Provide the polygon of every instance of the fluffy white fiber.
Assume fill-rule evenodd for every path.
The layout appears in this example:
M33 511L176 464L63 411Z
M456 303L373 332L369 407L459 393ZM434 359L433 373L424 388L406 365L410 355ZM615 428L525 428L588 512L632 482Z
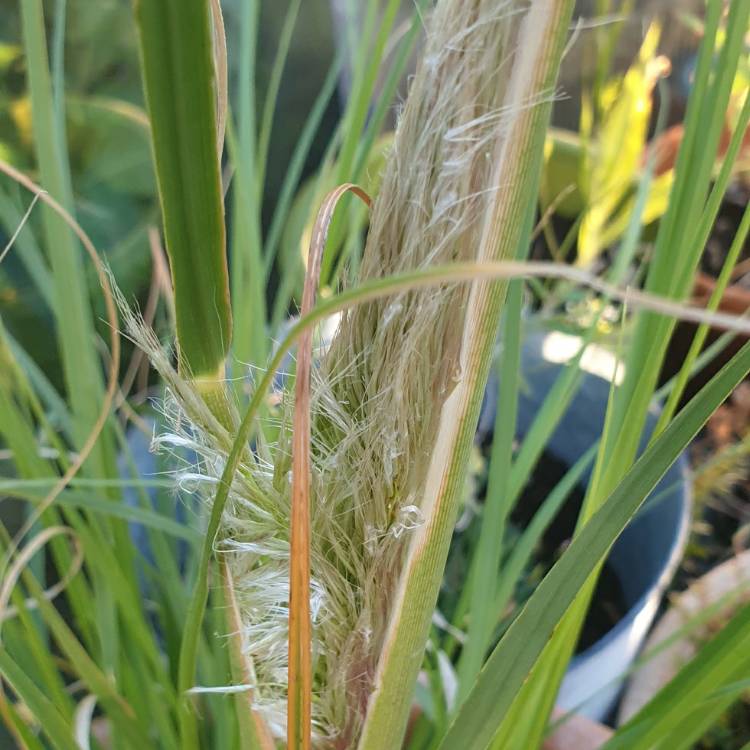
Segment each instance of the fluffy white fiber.
M406 539L425 521L420 501L441 407L457 379L467 291L464 284L402 293L394 298L362 305L345 313L328 350L314 368L313 397L311 566L314 666L313 722L317 745L349 748L358 736L388 618L389 601L398 580ZM477 258L484 217L499 196L492 179L510 122L520 106L532 106L505 89L517 54L516 35L528 4L519 0L440 0L431 18L423 59L412 84L371 219L359 280L440 263ZM270 442L261 436L246 450L232 485L215 547L230 567L248 650L254 668L253 701L279 739L285 734L289 544L291 395L282 393ZM156 449L191 449L197 459L176 472L176 487L197 493L211 504L232 438L215 419L191 384L179 376L155 339L134 315L125 312L129 334L147 351L167 386L162 406L171 430L155 438Z

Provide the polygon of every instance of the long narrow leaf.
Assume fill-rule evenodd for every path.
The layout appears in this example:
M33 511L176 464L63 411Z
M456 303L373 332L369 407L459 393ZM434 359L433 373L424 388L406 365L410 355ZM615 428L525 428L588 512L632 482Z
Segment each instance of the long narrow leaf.
M102 374L95 348L89 345L94 333L93 317L88 296L81 252L64 220L48 206L43 209L46 248L50 261L54 286L54 308L66 389L70 399L76 442L83 444L97 419L104 391ZM42 0L22 0L20 7L32 109L34 141L42 186L64 207L72 209L72 190L68 165L64 150L64 134L58 131L60 123L56 120L48 60ZM111 442L106 431L91 452L90 463L100 475L112 467L113 454Z
M0 672L19 696L30 709L43 728L53 747L59 750L79 750L78 746L74 739L72 726L66 722L62 716L44 694L23 671L10 656L5 649L0 648Z
M690 741L685 729L685 721L695 718L700 718L699 731L711 725L728 706L740 696L739 692L725 689L735 681L745 676L750 665L750 605L745 605L711 641L701 648L697 655L637 714L625 724L605 746L606 750L649 750L655 747L664 748L677 746L666 739L672 732Z
M182 362L197 379L223 378L223 363L230 343L231 329L222 195L217 147L217 131L213 84L214 74L208 0L136 0L136 13L140 35L142 68L151 126L156 167L166 240L174 285L177 332Z
M560 620L619 534L660 479L709 417L750 370L750 344L747 344L704 388L677 417L634 465L603 505L589 520L539 586L486 663L477 682L442 742L441 747L445 750L456 747L483 750L490 741Z

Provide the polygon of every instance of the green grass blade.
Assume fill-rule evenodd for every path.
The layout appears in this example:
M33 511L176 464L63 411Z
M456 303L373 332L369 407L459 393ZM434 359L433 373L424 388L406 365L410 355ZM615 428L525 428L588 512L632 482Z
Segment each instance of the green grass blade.
M233 316L236 322L233 359L239 366L235 373L238 397L243 394L242 377L247 375L247 365L259 367L265 363L267 355L266 312L260 219L260 198L256 189L254 143L248 142L247 127L240 121L236 127L230 119L227 128L227 143L229 157L235 169L233 181L232 205L233 227L231 243L232 274L231 279Z
M6 708L9 721L13 724L14 730L21 742L25 744L24 750L46 750L44 745L33 731L20 716L18 711L13 704L8 704Z
M570 494L581 481L586 471L592 464L598 448L598 444L588 449L581 457L566 473L547 497L515 544L505 564L501 570L496 599L494 603L495 620L499 620L509 603L515 586L530 561L539 541Z
M77 639L72 631L54 607L43 598L41 589L32 578L27 576L26 581L31 595L39 600L39 608L61 650L73 665L76 671L89 688L99 699L118 731L137 747L148 747L148 736L115 689L110 678L100 669Z
M716 154L722 122L741 49L739 43L746 28L750 6L740 3L731 5L727 39L722 56L715 58L714 44L722 3L714 0L708 6L706 33L703 42L676 172L676 179L667 212L661 222L647 281L647 290L683 300L689 291L691 276L703 248L696 243L693 228L695 216L702 216L712 178L713 156L706 161L705 154ZM623 382L616 395L609 439L602 442L584 504L583 517L588 518L613 491L635 459L662 361L675 321L648 311L639 311L637 315L633 339L628 351ZM544 730L586 611L593 588L590 581L556 631L552 642L545 651L544 662L522 688L512 712L508 714L501 735L509 750L519 750L540 745Z
M589 342L595 333L592 329L582 340L577 354L560 372L523 440L511 470L508 490L511 504L515 504L521 493L533 468L541 455L549 439L556 429L578 388L582 375L579 363Z
M663 244L671 244L672 232L680 212L685 191L704 189L703 185L698 186L690 183L689 178L693 162L692 153L699 130L706 127L701 110L706 97L714 54L714 46L722 8L722 2L708 2L704 30L704 42L700 48L693 80L693 86L684 122L684 133L675 168L675 182L669 206L660 223L659 238ZM664 274L663 254L655 254L655 260L650 269L650 277L657 279Z
M177 333L182 362L197 379L223 379L224 363L231 337L231 327L222 194L218 156L211 30L207 0L136 0L135 6L140 38L141 62L152 133L154 154L166 239L174 285Z
M301 176L314 139L340 76L343 60L343 54L339 53L332 63L319 92L308 115L295 147L284 177L265 243L265 278L268 278L278 251L280 241L287 222L295 191L298 187ZM272 324L272 330L276 330L276 326Z
M35 679L36 684L43 686L45 694L65 719L70 720L73 715L74 702L72 697L65 689L64 678L59 669L50 650L48 635L43 623L36 613L31 615L22 592L17 586L12 593L11 600L17 611L17 617L6 620L3 624L3 642L12 658L16 659L27 674Z
M13 454L16 473L23 479L45 478L51 481L58 481L53 465L39 455L34 422L19 383L22 376L11 357L2 349L0 337L0 362L3 376L0 380L0 414L4 417L0 421L0 435ZM76 619L80 633L88 645L94 644L92 617L94 613L90 605L91 593L80 577L76 577L66 589L66 595ZM54 538L51 543L52 556L60 574L69 569L71 562L70 552L66 544ZM42 521L46 523L59 524L59 519L55 507L47 511ZM0 530L5 531L5 527L0 525Z
M734 163L738 153L750 120L750 96L746 100L716 183L712 191L713 205L707 206L699 235L702 247L708 241L710 230L718 212L720 201L728 185ZM676 385L665 405L654 432L656 436L675 412L684 392L694 362L700 352L709 332L709 326L703 324L697 330L679 373ZM750 226L750 210L746 210L729 249L715 288L707 305L707 309L716 311L727 286L735 264L744 245Z
M132 570L129 558L122 558L117 548L113 549L103 525L90 516L85 520L71 509L69 501L76 493L69 489L58 501L60 511L82 541L86 564L93 580L93 597L85 576L76 576L66 585L65 596L70 602L77 633L84 638L85 645L80 645L53 606L45 603L39 606L51 631L71 662L94 691L98 690L103 704L126 733L135 739L138 731L132 724L132 720L120 711L109 677L102 679L96 660L101 659L107 672L113 671L116 684L121 685L132 665L123 659L130 643L137 643L138 653L153 667L148 682L159 689L162 702L169 694L169 684L164 678L162 659L153 636L147 626L137 582L128 576ZM17 469L22 478L8 481L13 486L35 485L40 491L55 481L53 467L39 456L32 423L26 425L20 405L12 398L14 391L7 392L10 379L5 377L0 383L0 409L6 418L1 423L3 434L17 459ZM50 544L52 556L61 577L71 567L70 551L62 539L51 539ZM127 506L108 500L97 500L100 510L116 515ZM90 486L99 485L100 491L107 490L108 480L89 480L84 477L76 482ZM60 525L57 508L50 508L42 519L46 522ZM4 371L9 375L16 372L19 381L23 374L11 361ZM25 575L28 589L38 598L39 586ZM93 614L98 628L97 638L92 637L90 623ZM50 696L54 687L48 677L47 691ZM27 642L33 645L32 635L27 626ZM20 386L14 390L19 399L24 394ZM116 607L123 618L118 625ZM123 651L113 647L115 643L122 643Z
M38 395L40 401L44 406L51 422L65 435L71 440L73 437L73 422L68 406L49 380L44 372L15 339L3 328L0 332L0 339L6 339L10 351L24 373L30 384Z
M266 310L262 252L260 182L258 178L258 153L256 113L256 57L260 8L259 0L248 0L240 6L238 98L235 123L231 118L228 123L227 140L229 159L234 168L232 201L231 276L232 307L236 328L233 349L234 358L240 365L263 366L267 358ZM242 396L242 383L238 379L236 391Z
M75 243L70 229L61 218L48 207L43 207L46 247L50 262L54 284L55 316L66 388L71 403L76 442L82 446L96 420L104 391L102 373L95 347L89 345L95 335L80 247ZM34 142L42 186L68 210L72 209L72 191L67 161L64 154L64 134L60 133L55 114L47 51L45 27L41 0L21 0L21 20L31 101ZM86 463L101 475L112 466L112 445L105 430Z
M747 344L695 397L638 460L597 512L593 515L536 590L488 660L468 698L462 706L440 746L445 749L460 747L469 750L484 750L491 740L558 624L612 544L653 488L712 413L750 370L750 344Z
M55 310L54 283L52 275L43 254L28 223L18 235L13 252L19 259L45 302L51 311ZM0 189L0 220L5 228L7 235L11 235L21 223L24 212L4 189Z
M423 28L423 13L427 5L427 0L418 0L415 5L410 26L404 38L399 42L396 54L389 67L387 75L383 83L357 152L353 173L355 182L358 178L366 164L373 145L381 134L385 120L393 104L398 87L402 80L408 63Z
M404 38L399 41L396 53L381 87L359 144L350 180L359 184L367 170L367 166L377 141L383 130L383 125L389 112L392 108L398 87L403 79L405 70L423 28L423 14L427 4L426 0L419 0L415 5L410 26ZM354 265L358 258L353 256L349 245L361 239L361 232L350 230L350 237L336 261L333 279L339 278L343 268L348 260ZM363 212L362 207L355 203L354 212ZM357 222L351 222L349 226L357 227ZM356 268L352 268L352 273L356 272Z
M521 317L523 298L523 290L521 281L514 281L509 287L503 329L499 390L493 442L488 472L488 482L481 522L481 528L476 550L472 559L470 611L469 629L458 666L459 688L459 700L464 699L483 663L496 625L496 613L493 593L496 589L502 551L502 542L507 517L512 507L509 503L508 480L512 460L518 402L521 349Z
M256 177L257 185L257 195L263 195L271 134L281 81L301 4L301 0L291 0L285 15L275 57L272 66L261 118L258 139L257 173Z
M0 672L4 678L32 712L41 725L52 746L58 750L80 750L74 739L72 726L67 722L52 703L16 663L4 648L0 648Z
M145 527L168 534L176 538L195 543L201 538L199 532L155 511L122 503L114 503L110 500L98 498L80 491L68 490L56 502L62 507L91 511L106 517L112 517L143 525ZM28 487L21 481L11 481L9 482L0 482L0 491L10 497L17 497L33 503L41 502L46 495L46 491ZM45 482L48 491L54 485L54 481Z
M643 709L618 730L614 737L604 746L608 750L646 750L676 746L670 738L686 740L698 739L702 730L709 727L728 706L740 696L733 688L733 683L745 676L750 665L750 605L745 605L698 653ZM698 737L690 737L685 723L691 719L699 718Z
M344 116L343 139L337 165L336 184L353 181L353 168L357 150L366 121L387 41L400 6L400 0L388 0L380 19L380 24L371 49L366 44L358 46L357 70L355 74L352 90L354 94L350 100ZM341 230L341 219L334 218L330 230L330 239L323 260L321 272L321 283L325 285L331 281L336 259L333 253L340 243L338 234ZM370 39L367 32L371 19L367 18L363 28L363 38ZM370 15L376 7L376 3L369 3L368 9Z
M67 11L67 0L56 0L54 9L52 42L51 51L51 78L56 130L59 140L59 146L64 153L66 145L65 100L64 74L65 30Z

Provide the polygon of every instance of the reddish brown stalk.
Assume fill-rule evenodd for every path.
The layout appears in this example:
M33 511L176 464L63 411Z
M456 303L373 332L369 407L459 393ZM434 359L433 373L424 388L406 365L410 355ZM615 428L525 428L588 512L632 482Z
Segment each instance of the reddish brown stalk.
M312 676L310 598L310 452L311 430L310 402L312 353L312 330L308 327L299 338L296 371L292 450L292 482L290 532L290 583L287 741L288 750L309 750L311 746L311 710ZM327 195L317 215L310 245L300 314L305 315L311 311L315 303L323 254L330 225L338 202L348 192L355 193L369 208L371 199L360 187L347 183L336 188Z

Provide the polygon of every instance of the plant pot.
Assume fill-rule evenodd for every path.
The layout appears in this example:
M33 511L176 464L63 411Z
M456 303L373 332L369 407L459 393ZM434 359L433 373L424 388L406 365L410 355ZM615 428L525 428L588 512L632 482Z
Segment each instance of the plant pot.
M701 638L711 634L732 615L737 606L750 601L750 549L726 561L692 583L688 589L677 596L648 638L646 650L651 649L671 637L687 624L692 617L729 595L726 607L721 608L711 620L646 661L631 677L618 712L618 723L623 723L635 714L696 654Z
M561 687L558 702L560 709L574 710L596 721L605 721L616 704L621 688L618 678L628 670L636 656L654 619L663 594L679 564L688 536L691 502L691 493L687 458L683 455L672 466L639 513L622 533L608 556L607 565L618 578L627 612L607 633L572 659ZM606 378L585 373L578 391L546 447L547 452L568 466L572 466L602 434L610 385ZM561 363L571 358L573 349L562 352L555 342L560 342L559 334L541 334L528 338L522 351L522 370L523 384L519 399L517 433L520 438L527 433L538 411L562 368ZM493 397L487 397L480 424L480 436L494 421ZM601 369L606 360L590 349L582 359L590 369ZM658 417L658 408L654 407L649 415L642 448ZM490 383L488 394L497 394L497 385ZM589 481L590 473L583 478L585 483Z

